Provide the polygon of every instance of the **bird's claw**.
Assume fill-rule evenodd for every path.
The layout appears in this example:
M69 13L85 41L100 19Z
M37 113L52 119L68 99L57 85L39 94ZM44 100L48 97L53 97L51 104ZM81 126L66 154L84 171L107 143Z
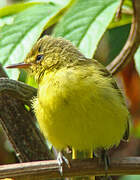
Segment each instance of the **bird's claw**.
M71 167L70 164L69 160L61 153L63 152L59 152L57 158L57 159L59 166L59 171L62 177L63 175L63 163L64 163L70 168Z
M101 159L99 160L103 161L106 173L104 177L101 177L101 180L112 180L111 176L108 176L107 172L110 165L110 159L108 155L108 152L106 150L102 150L101 155Z
M101 160L103 161L105 169L105 171L107 171L110 165L110 159L106 150L103 150L101 154Z

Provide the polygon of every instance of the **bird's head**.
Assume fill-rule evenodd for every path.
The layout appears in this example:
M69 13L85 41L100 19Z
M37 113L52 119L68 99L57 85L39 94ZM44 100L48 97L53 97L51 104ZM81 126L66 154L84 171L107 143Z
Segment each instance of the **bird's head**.
M84 56L79 52L77 48L74 47L70 41L60 38L55 38L46 35L37 41L31 50L28 54L23 63L20 63L7 66L7 68L22 68L26 69L30 73L36 77L34 78L38 81L43 76L44 72L48 72L57 70L57 69L71 66L75 64L78 60L79 59L84 59Z

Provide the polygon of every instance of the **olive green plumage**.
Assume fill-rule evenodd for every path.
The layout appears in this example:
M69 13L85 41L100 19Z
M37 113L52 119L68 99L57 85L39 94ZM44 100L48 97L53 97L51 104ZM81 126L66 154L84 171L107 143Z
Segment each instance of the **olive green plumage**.
M119 144L125 133L125 139L127 139L128 133L128 125L129 113L125 104L121 93L117 86L115 81L105 67L95 60L86 58L68 41L61 38L54 38L46 35L37 42L25 60L26 63L30 63L29 71L34 75L38 83L38 96L33 101L33 108L42 131L46 138L59 150L61 150L69 146L76 150L91 151L101 148L107 149Z

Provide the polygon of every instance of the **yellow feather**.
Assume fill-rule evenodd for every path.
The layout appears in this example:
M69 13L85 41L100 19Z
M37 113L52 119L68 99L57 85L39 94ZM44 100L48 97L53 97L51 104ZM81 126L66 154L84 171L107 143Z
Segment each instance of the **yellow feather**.
M45 73L42 79L39 84L38 97L34 101L33 105L35 112L37 118L41 129L43 133L46 137L56 148L60 150L69 146L73 147L76 150L95 150L98 148L103 148L108 149L114 145L118 145L123 137L126 129L128 117L128 111L124 104L122 104L122 100L117 90L113 88L111 84L112 78L103 77L99 71L92 63L91 65L79 66L68 68L65 67L59 70L48 72L50 73Z
M60 151L68 146L72 148L73 152L73 158L87 158L92 157L92 152L98 149L108 149L119 144L122 138L127 139L129 134L128 129L129 112L128 111L121 93L115 81L111 76L111 75L100 63L95 60L89 59L79 52L77 48L73 46L70 42L61 38L54 38L49 36L45 36L36 42L26 58L24 64L14 65L9 67L26 67L35 77L39 85L37 97L33 99L33 108L41 129L46 138Z

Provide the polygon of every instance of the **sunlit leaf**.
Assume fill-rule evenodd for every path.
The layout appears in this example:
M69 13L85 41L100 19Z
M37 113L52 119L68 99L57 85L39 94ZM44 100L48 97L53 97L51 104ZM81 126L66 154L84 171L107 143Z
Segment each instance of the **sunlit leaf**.
M80 50L80 51L84 53L86 57L90 57L91 58L94 54L98 44L100 40L108 26L111 21L118 6L119 2L118 0L89 0L85 1L81 0L77 0L71 7L63 17L56 27L53 33L53 35L57 37L61 36L73 42L73 44L77 46Z
M9 6L5 6L5 7L0 9L0 18L6 16L12 15L17 13L30 7L36 4L40 4L37 2L32 2L30 3L22 3L14 4Z

